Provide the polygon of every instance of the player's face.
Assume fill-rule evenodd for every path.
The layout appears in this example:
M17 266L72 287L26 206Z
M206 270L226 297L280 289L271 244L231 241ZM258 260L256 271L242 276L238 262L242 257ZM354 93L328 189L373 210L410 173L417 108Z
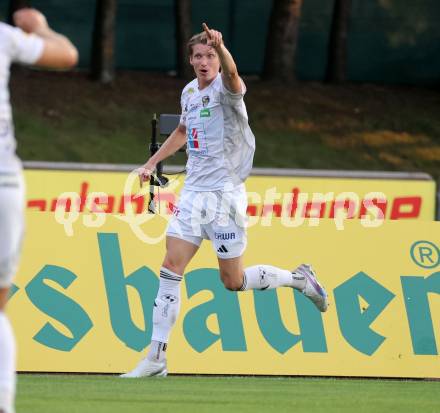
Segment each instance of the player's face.
M190 58L190 63L193 67L196 75L199 81L200 86L204 87L210 84L212 80L214 80L218 73L220 68L220 62L217 54L215 50L210 46L202 44L197 44L193 46L193 52Z

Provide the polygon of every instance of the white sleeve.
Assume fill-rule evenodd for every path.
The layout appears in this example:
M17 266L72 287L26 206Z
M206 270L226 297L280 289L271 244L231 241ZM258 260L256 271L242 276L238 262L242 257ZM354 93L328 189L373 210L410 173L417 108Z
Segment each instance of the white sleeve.
M2 25L2 35L6 36L9 54L13 62L25 64L34 64L42 55L44 48L44 40L36 35L34 34L28 34L21 30L21 29L6 25Z
M180 121L179 123L186 126L186 122L187 108L188 110L186 100L188 99L184 99L184 95L182 93L181 102L181 112Z
M223 102L224 103L234 107L241 106L245 94L247 89L242 79L240 77L241 87L242 91L238 93L234 93L228 90L225 86L223 82L222 83L221 93Z

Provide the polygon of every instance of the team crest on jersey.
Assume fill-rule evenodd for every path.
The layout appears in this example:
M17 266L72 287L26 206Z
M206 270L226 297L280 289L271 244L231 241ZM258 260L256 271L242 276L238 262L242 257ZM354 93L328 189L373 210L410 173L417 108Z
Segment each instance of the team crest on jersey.
M208 105L210 101L210 97L207 95L205 96L203 96L202 99L202 104L204 108Z

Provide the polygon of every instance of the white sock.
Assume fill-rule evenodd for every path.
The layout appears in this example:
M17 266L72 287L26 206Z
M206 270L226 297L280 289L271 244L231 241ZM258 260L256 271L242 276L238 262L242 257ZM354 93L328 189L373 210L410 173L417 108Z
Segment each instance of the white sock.
M16 355L14 335L9 321L4 312L0 311L0 412L2 409L7 413L13 413L14 409L14 402L16 381L15 372L15 359Z
M278 288L279 287L290 287L301 290L305 287L305 276L298 274L269 265L257 265L255 266L249 267L244 270L243 281L243 285L240 290L242 291L254 289L261 290Z
M159 362L163 361L166 357L166 355L167 343L152 340L150 345L149 352L147 355L147 358L152 361Z
M160 283L158 292L154 303L153 314L153 323L152 340L149 352L147 356L149 360L162 361L165 357L165 353L171 330L174 325L180 310L180 284L182 276L171 271L163 266L160 271Z

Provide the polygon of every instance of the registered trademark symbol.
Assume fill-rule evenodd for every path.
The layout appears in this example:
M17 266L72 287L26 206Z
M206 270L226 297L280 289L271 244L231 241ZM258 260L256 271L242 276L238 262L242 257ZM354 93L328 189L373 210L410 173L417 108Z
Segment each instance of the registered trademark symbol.
M410 253L411 257L415 264L423 268L428 268L426 269L434 268L440 264L440 250L434 243L427 241L416 241L411 247Z

